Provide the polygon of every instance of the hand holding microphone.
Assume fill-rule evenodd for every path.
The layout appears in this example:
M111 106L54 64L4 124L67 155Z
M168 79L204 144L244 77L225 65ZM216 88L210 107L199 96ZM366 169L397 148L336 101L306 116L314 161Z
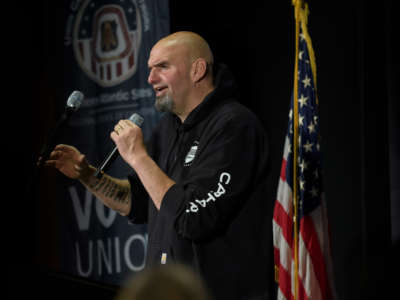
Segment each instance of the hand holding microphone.
M116 146L114 148L106 157L102 163L95 172L95 176L99 178L102 174L118 156L120 154L125 161L130 161L131 157L130 156L135 153L138 148L144 148L143 143L143 138L141 130L139 130L144 120L139 114L135 113L127 120L120 120L116 126L115 124L114 130L111 134L111 139L115 142Z

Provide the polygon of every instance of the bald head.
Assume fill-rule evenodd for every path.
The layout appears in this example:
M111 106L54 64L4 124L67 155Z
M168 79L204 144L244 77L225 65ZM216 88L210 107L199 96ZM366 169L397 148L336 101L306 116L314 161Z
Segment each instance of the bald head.
M187 54L191 62L195 61L196 59L201 58L205 60L209 64L213 64L213 56L210 48L207 42L199 35L193 32L184 31L180 31L169 35L159 41L156 45L171 46L180 46L184 48L187 52Z

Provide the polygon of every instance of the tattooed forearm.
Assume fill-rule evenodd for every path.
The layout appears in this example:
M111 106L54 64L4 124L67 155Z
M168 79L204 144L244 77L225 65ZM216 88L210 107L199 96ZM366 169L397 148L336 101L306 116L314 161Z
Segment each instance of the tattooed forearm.
M130 199L129 195L130 189L126 187L121 187L117 192L115 198L115 200L119 201L123 203L128 203L129 199Z
M129 201L129 194L130 190L129 187L127 187L120 185L112 180L106 176L104 176L100 179L98 179L90 184L89 187L94 191L103 195L115 201L123 203L128 203Z
M104 185L106 182L104 175L101 179L97 179L97 178L92 182L88 183L88 186L95 191L99 191Z
M115 182L110 182L109 187L108 185L108 190L105 191L107 197L114 198L116 189L118 188L117 184L113 183Z
M116 211L125 217L130 211L131 205L131 188L128 179L122 179L110 177L109 175L103 173L101 178L97 178L94 174L96 170L94 167L91 167L87 175L80 178L80 182L98 199L106 206Z
M105 195L106 197L110 197L108 195L110 191L111 186L112 188L113 183L110 179L106 178L104 179L107 181L104 187L100 190L99 191Z

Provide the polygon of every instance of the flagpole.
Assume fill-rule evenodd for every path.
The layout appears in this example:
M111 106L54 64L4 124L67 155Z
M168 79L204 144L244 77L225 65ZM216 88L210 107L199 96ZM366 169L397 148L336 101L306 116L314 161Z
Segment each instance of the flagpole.
M299 299L299 276L298 272L299 268L298 253L298 239L299 241L298 232L299 225L298 222L298 197L297 174L298 145L298 124L298 70L299 46L300 17L299 15L302 4L302 0L292 0L292 4L294 5L295 15L295 58L294 81L293 110L294 108L293 117L294 115L293 124L293 192L294 220L294 260L295 264L294 269L294 300Z
M287 137L284 148L281 175L273 216L274 258L279 282L278 299L286 299L299 300L305 298L310 298L332 299L336 298L336 292L334 288L333 273L329 242L329 232L321 176L321 155L319 145L319 130L318 103L316 85L316 63L311 41L307 27L309 11L306 1L300 0L292 0L295 18L295 41L294 78ZM311 209L306 211L301 210L306 206ZM288 236L288 225L291 232Z

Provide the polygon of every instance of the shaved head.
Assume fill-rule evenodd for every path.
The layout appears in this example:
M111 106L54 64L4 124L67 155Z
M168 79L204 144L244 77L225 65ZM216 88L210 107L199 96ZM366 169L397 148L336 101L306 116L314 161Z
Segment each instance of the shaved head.
M193 32L184 31L180 31L167 36L159 41L156 45L171 46L180 46L184 47L187 52L188 57L190 60L192 62L199 58L203 58L208 64L213 64L213 56L210 48L207 42L199 35Z

